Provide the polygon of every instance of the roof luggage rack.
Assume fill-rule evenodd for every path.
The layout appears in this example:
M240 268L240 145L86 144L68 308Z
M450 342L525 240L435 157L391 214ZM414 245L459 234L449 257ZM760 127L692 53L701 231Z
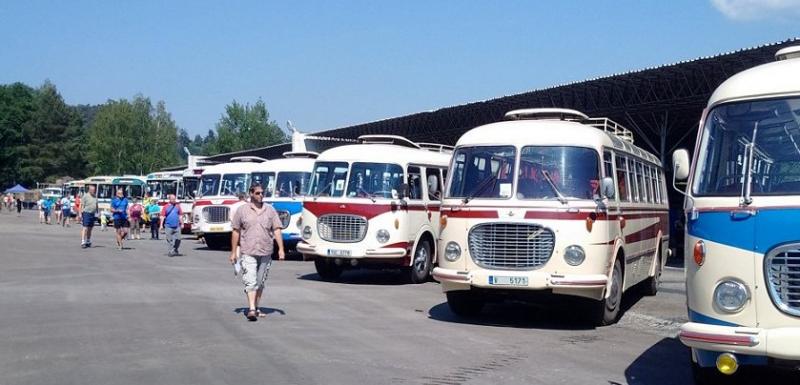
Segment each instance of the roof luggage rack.
M319 155L320 154L316 152L306 151L291 151L287 152L284 152L282 155L286 158L303 158L316 159Z
M454 147L452 146L434 143L421 142L416 144L422 149L423 149L435 152L447 153L451 153L454 151Z
M407 147L417 149L422 148L417 144L403 137L394 135L363 135L358 137L359 143L364 144L389 144Z
M615 136L624 141L630 143L634 143L633 133L628 129L616 122L608 118L591 118L579 111L571 109L557 108L531 108L529 109L520 109L507 112L504 117L508 120L551 120L574 121L600 129L607 133Z
M234 157L230 158L229 162L254 162L259 163L268 161L267 159L255 156L236 156L238 157Z

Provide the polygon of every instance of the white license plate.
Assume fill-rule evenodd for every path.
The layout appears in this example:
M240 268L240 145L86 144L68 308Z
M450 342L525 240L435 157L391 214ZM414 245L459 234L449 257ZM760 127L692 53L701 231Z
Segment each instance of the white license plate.
M222 232L224 228L221 226L212 226L209 228L209 232Z
M351 250L332 249L328 249L327 251L327 255L329 256L342 257L348 257L352 255Z
M489 276L489 284L492 285L518 286L528 286L528 277L512 276Z

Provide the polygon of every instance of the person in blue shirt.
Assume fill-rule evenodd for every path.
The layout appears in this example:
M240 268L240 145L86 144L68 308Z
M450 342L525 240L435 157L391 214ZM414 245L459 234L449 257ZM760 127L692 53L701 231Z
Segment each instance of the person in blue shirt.
M117 246L119 250L123 250L123 243L129 230L130 225L128 221L128 207L129 203L127 199L124 195L123 189L117 189L116 194L111 203L111 207L116 235Z
M44 220L47 225L51 224L50 214L53 206L53 202L48 198L42 201L42 207L44 215Z
M183 213L177 200L175 194L168 194L169 203L162 208L161 217L161 227L164 228L165 234L169 247L168 256L171 257L180 255L179 251L182 222Z

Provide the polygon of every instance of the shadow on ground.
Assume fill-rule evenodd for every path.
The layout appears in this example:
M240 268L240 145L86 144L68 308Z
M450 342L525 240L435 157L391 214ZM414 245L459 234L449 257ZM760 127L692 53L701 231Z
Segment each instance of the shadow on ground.
M259 307L258 310L262 313L268 316L273 314L277 314L282 316L286 314L284 310L275 308L271 308ZM233 310L234 313L239 314L245 316L250 309L246 307L240 307L242 308L237 308Z
M304 280L325 282L333 284L364 285L385 285L389 286L396 285L413 285L401 270L392 270L390 269L384 270L358 269L356 270L345 270L340 277L335 280L329 281L324 280L316 273L311 273L299 276L297 279Z

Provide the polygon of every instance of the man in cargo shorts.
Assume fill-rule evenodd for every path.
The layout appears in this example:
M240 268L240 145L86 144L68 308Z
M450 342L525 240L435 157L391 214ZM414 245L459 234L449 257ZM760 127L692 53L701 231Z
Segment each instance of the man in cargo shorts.
M237 258L236 248L239 247L241 254L242 276L249 306L249 310L246 315L248 320L255 321L262 316L258 307L272 261L271 256L273 252L273 242L277 242L279 259L283 260L285 256L281 232L281 222L277 213L271 205L262 203L263 189L260 184L256 183L249 188L250 202L239 206L232 219L232 239L230 259L231 263L235 263Z
M88 190L81 199L81 222L82 226L81 237L81 248L87 248L91 247L91 242L92 230L96 220L96 216L98 211L97 200L95 193L96 189L95 185L89 185Z

